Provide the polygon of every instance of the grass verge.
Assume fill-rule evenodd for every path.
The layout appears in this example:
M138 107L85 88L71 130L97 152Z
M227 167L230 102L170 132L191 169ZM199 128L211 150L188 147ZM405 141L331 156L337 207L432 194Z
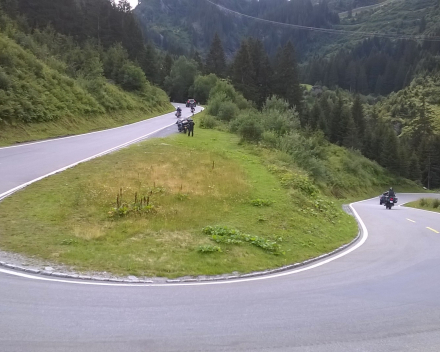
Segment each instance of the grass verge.
M79 270L106 271L121 275L158 276L175 277L187 275L211 275L232 272L247 272L277 267L311 258L330 251L351 240L356 235L357 227L354 219L343 212L338 204L320 192L304 172L285 163L283 154L250 146L238 145L239 139L232 134L217 131L196 129L194 139L181 134L165 139L154 139L80 165L32 185L0 203L0 247L5 250L20 253L70 265Z
M95 131L122 126L128 124L133 123L163 114L174 111L174 107L170 104L163 104L163 106L157 106L150 111L146 111L129 110L86 117L76 117L72 116L58 119L52 122L30 123L29 124L19 123L12 125L0 124L0 146L7 146L12 144L59 137L63 136L80 134Z
M407 203L403 206L409 207L437 212L439 212L440 214L440 195L439 198L422 198L418 200L413 202Z

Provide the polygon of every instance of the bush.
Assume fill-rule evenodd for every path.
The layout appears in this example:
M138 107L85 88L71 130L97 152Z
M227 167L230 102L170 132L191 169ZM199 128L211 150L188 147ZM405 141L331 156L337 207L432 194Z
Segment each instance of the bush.
M217 95L213 96L211 96L209 100L208 105L207 113L213 116L218 116L219 110L220 110L220 106L226 101L227 101L227 97L225 93L218 93Z
M278 141L277 135L272 131L264 131L262 135L262 140L264 145L268 147L275 148L277 147Z
M216 127L217 123L217 122L214 117L213 117L209 115L203 115L200 120L200 127L206 129L212 129Z
M118 82L122 87L124 89L128 91L141 91L147 87L147 81L145 75L141 68L129 63L124 64L119 73Z
M436 209L440 207L440 199L434 199L432 205L434 209Z
M218 112L218 118L225 121L230 121L236 118L239 112L239 109L233 102L227 101L220 104Z
M5 72L0 69L0 89L7 90L9 87L11 82L8 76Z
M218 78L214 74L210 74L206 76L199 76L195 79L194 84L192 88L193 96L199 103L204 104L208 101L212 88L218 83Z
M245 119L243 119L238 129L238 132L242 139L249 142L257 142L261 140L263 132L263 128L261 126L256 120L249 118Z

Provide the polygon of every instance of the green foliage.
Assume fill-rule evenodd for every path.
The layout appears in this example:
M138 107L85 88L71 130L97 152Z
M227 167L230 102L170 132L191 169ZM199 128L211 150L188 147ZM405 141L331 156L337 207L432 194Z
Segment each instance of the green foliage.
M219 246L213 245L202 245L204 246L199 246L197 249L198 252L204 254L214 253L218 252L222 252L221 248Z
M172 1L164 3L159 0L141 1L139 6L135 9L135 13L143 26L147 36L154 39L156 44L163 49L176 54L188 54L191 48L195 47L199 52L208 53L208 73L223 73L224 63L223 47L227 58L236 52L243 38L253 36L260 33L264 33L265 45L272 57L279 46L283 46L289 39L301 47L301 53L308 43L316 43L318 38L314 35L303 31L299 33L288 28L259 22L243 20L240 16L234 16L224 11L203 0L190 0ZM232 10L270 20L292 24L298 24L328 28L332 24L340 22L337 14L330 10L327 3L316 4L310 1L299 2L284 0L239 1L235 0L220 3Z
M90 118L107 112L133 110L147 112L167 103L168 99L164 93L148 84L141 69L129 61L127 51L119 44L105 51L90 40L79 46L72 38L56 33L53 29L37 30L30 34L19 31L11 21L11 31L8 38L4 33L0 33L0 119L8 124L57 121L61 119L77 117ZM136 90L136 94L129 94L105 79L106 77L128 90Z
M206 76L197 76L194 82L193 86L190 90L191 94L189 94L195 98L200 104L206 104L209 98L210 93L213 87L218 83L218 78L214 74L210 74Z
M144 196L138 197L138 193L135 193L133 202L127 202L129 203L123 201L123 193L121 188L116 198L116 206L109 211L109 215L114 218L118 218L125 217L132 214L139 215L154 214L157 212L156 207L152 204L150 204L150 196ZM153 194L152 190L149 194Z
M141 68L129 63L125 63L122 67L119 73L119 81L124 90L131 91L144 91L148 83L146 79L145 75Z
M231 131L236 132L241 136L242 140L249 142L257 142L261 140L264 130L258 118L256 117L258 113L250 111L252 112L247 112L242 114L231 123Z
M215 33L209 52L206 59L206 65L205 69L208 74L213 74L219 77L223 77L225 75L226 67L226 59L221 40L217 33Z
M212 116L208 115L204 115L200 118L199 125L200 127L206 129L212 129L216 127L217 126L217 122L215 118Z
M208 226L202 229L204 234L209 235L211 239L217 243L225 244L230 245L235 245L244 243L248 243L260 248L272 254L276 255L280 255L284 254L280 245L276 241L265 239L261 237L257 236L253 236L248 234L244 234L238 230L220 226Z
M239 113L239 109L235 103L228 101L224 101L219 107L217 117L221 120L226 121L230 121L237 117Z
M253 199L255 200L251 200L251 204L258 207L269 206L273 204L273 201L269 200L261 199Z
M194 60L190 60L184 57L185 56L180 56L173 64L171 70L170 75L166 77L164 83L166 90L170 96L172 100L179 101L184 101L189 97L190 88L193 84L198 72L197 71L197 64Z

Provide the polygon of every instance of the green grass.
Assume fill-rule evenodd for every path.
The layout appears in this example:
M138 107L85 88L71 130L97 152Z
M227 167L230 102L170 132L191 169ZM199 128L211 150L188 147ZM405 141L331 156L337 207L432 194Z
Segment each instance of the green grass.
M181 134L165 139L154 139L75 167L34 184L0 203L0 247L4 250L21 253L72 266L81 271L94 270L126 275L179 277L184 275L217 274L237 271L246 272L276 267L304 260L328 252L353 239L357 232L356 220L342 212L339 205L320 193L304 172L286 163L281 154L252 146L238 145L237 136L217 131L196 129L194 139ZM132 206L135 197L149 197L149 211L120 217L114 214L116 198L122 188L122 202ZM207 226L222 226L240 231L242 243L229 245L225 239L218 243L201 230ZM281 249L276 254L258 245L274 243Z
M409 207L437 212L439 212L440 214L440 195L439 198L435 199L427 198L422 198L418 200L413 202L407 203L403 206Z

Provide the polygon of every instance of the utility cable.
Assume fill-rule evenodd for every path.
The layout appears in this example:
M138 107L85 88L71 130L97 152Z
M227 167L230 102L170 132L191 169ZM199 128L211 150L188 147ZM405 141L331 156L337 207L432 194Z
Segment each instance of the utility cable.
M392 39L399 39L421 41L440 42L440 37L434 36L418 36L398 34L371 32L355 31L357 32L339 29L333 29L314 27L299 25L292 24L274 21L256 17L248 15L232 10L221 5L217 4L210 0L204 0L217 7L221 10L231 13L238 16L247 18L267 23L293 28L295 29L334 34L343 34L358 35L370 37L380 37Z

